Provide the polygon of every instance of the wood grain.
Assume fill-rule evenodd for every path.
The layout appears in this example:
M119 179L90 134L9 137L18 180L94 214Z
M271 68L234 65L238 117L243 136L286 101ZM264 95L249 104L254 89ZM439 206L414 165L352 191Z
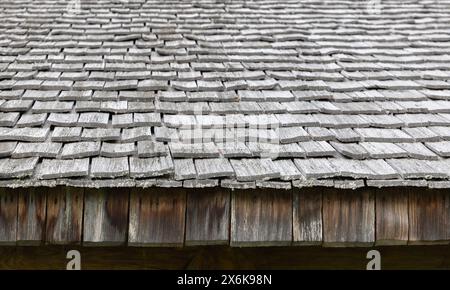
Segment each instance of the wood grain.
M4 188L0 188L0 245L13 245L16 243L17 225L17 216L18 206L17 191L12 189Z
M39 245L45 240L46 218L46 197L47 199L46 189L42 188L26 188L24 189L18 189L18 214L17 237L17 243L21 245Z
M134 188L131 190L130 203L130 215L128 244L132 246L182 246L184 241L185 220L186 198L186 193L184 189L174 189L152 188L146 189Z
M292 191L268 190L239 190L232 193L231 218L231 246L275 246L290 245L292 242Z
M426 189L416 189L410 191L409 198L409 244L448 244L448 240L450 239L450 191L446 190L442 191Z
M186 223L186 236L185 241L186 245L197 245L228 244L229 240L230 205L230 192L227 190L219 188L213 188L215 189L193 190L188 191L187 196Z
M114 246L126 244L127 239L128 218L129 200L129 188L104 188L102 189L86 189L84 196L85 200L84 209L83 245L88 245L107 246Z
M407 190L400 190L397 188L384 188L376 191L376 245L404 245L408 243L408 194Z
M365 188L357 190L340 190L340 191L324 189L323 204L323 219L324 241L324 246L370 246L374 243L375 235L375 219L374 196L370 189Z
M295 189L293 195L293 243L299 245L318 245L322 244L323 235L322 222L322 189L318 188L319 189Z
M47 204L47 216L46 239L47 243L52 244L77 244L81 242L83 209L83 197L84 189L80 188L66 187L55 187L48 189Z

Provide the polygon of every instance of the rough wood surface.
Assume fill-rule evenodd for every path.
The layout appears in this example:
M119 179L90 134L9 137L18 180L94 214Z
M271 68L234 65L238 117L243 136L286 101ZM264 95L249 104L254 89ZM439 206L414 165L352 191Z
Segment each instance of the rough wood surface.
M44 241L46 224L45 226L46 216L46 203L47 193L41 188L28 188L24 189L18 189L18 213L17 236L17 242L21 245L39 245Z
M0 244L37 245L46 242L52 244L80 244L82 236L84 245L109 246L131 245L136 246L168 246L226 244L230 242L232 246L242 246L293 245L358 246L383 245L426 244L442 244L450 242L450 191L442 189L433 190L418 188L362 188L356 191L325 188L296 188L290 191L276 189L238 190L234 192L223 188L203 188L181 189L166 188L132 189L131 203L129 189L84 189L65 187L54 188L0 189Z
M381 189L376 191L376 245L403 245L407 244L408 238L408 192L399 190L394 188L387 189Z
M12 245L16 243L17 223L17 214L18 204L17 195L17 191L10 189L0 188L0 245Z
M369 246L373 244L375 237L375 219L374 194L367 188L358 190L344 190L340 191L332 190L328 190L324 191L323 204L323 219L324 241L324 246Z
M107 189L86 189L85 191L83 239L83 244L88 245L121 245L126 243L127 238L128 216L129 192L129 188L111 188Z
M84 189L81 188L65 187L48 188L47 205L47 216L46 239L47 243L52 244L77 244L81 242L83 207L83 197Z
M184 241L185 219L186 197L185 191L180 189L176 190L156 188L143 189L133 188L131 191L130 202L129 231L128 244L132 246L182 246Z
M450 195L448 190L442 191L423 189L410 190L409 199L409 244L448 244L448 240L450 239Z
M231 246L278 246L291 244L292 240L292 191L268 190L239 190L232 193L231 216Z
M187 197L186 218L186 236L185 241L186 245L198 245L221 244L228 244L229 240L230 205L230 192L226 190L214 188L215 189L192 190L188 191Z
M294 190L293 197L293 240L294 244L305 245L318 245L322 244L323 235L322 222L322 189L306 189Z

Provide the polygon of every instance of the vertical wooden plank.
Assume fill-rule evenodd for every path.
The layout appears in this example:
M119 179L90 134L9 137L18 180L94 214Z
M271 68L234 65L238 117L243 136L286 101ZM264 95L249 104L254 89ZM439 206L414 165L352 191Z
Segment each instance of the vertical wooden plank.
M323 237L322 226L322 188L317 188L313 189L295 189L293 195L293 243L299 245L318 245L322 244Z
M221 188L212 188L214 189L192 190L188 191L187 195L186 224L186 237L185 241L186 245L193 245L228 244L229 240L230 200L230 194L229 190Z
M129 202L129 188L103 188L101 189L86 189L84 195L85 202L84 207L83 243L83 245L111 246L122 245L126 243L127 239L128 216Z
M184 189L177 189L152 188L146 189L134 188L131 190L130 203L130 210L129 233L128 242L130 246L182 246L184 241L185 220L186 200L186 194Z
M407 244L408 240L408 189L404 188L385 188L375 191L376 199L376 245L403 245Z
M369 246L373 245L375 237L375 219L374 196L372 190L365 188L357 190L346 190L326 189L323 194L323 219L324 241L324 246Z
M409 244L448 244L448 240L450 239L450 190L413 189L411 189L409 196Z
M48 189L47 202L47 217L46 240L48 244L77 244L81 242L83 209L83 198L84 188L65 187L59 186L57 187Z
M46 206L47 188L25 188L18 190L18 215L17 238L17 243L21 245L40 245L45 239Z
M17 191L7 188L0 188L0 245L13 245L16 243L17 223L17 214L18 206L17 195Z
M239 190L232 193L231 218L231 246L277 246L290 245L292 242L292 191L270 190Z

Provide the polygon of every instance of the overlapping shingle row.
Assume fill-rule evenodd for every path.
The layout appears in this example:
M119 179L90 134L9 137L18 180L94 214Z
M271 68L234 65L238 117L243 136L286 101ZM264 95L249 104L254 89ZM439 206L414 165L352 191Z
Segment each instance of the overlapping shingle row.
M106 184L103 179L113 179L124 184L170 186L278 187L321 185L330 186L397 185L446 186L450 177L450 23L450 1L348 1L171 1L125 0L17 1L0 2L0 124L0 178L7 180L19 178L24 182L57 179L67 183L85 181L92 185Z

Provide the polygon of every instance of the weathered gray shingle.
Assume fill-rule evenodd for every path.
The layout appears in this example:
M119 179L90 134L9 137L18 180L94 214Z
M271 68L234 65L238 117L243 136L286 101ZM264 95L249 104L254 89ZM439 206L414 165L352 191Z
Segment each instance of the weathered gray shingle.
M356 128L355 131L361 136L364 141L371 142L413 142L414 138L409 135L398 129L389 129L367 128Z
M41 113L43 114L23 114L20 118L16 124L16 127L29 127L42 126L45 122L47 118L47 114L45 113Z
M174 176L176 180L192 179L197 177L195 166L194 163L192 159L175 159L173 160L174 166Z
M12 159L6 158L0 159L0 178L21 178L32 175L36 166L38 162L38 157L29 157L31 158Z
M117 128L91 128L93 129L84 128L82 133L81 136L81 140L84 141L115 141L120 140L121 132L121 130Z
M95 156L99 155L100 149L100 142L76 142L72 143L69 143L65 144L61 152L61 158L66 159L82 158L86 157Z
M424 160L408 159L389 159L385 161L400 174L402 178L406 179L413 178L423 178L427 179L434 178L443 178L448 177L448 173L438 171L438 168L432 166L432 164Z
M107 113L101 113L95 112L97 113L81 113L78 120L78 126L87 127L105 127L108 125L109 119L109 114Z
M134 126L161 126L161 118L159 113L134 113L133 122Z
M20 115L21 114L13 112L7 113L0 112L0 126L11 127L13 127L19 119Z
M78 177L87 176L89 173L89 158L85 158L83 159L60 160L56 159L43 159L43 160L38 169L37 174L38 178L43 179L65 178L70 177Z
M391 143L383 142L362 142L358 144L360 144L362 148L364 148L368 153L371 158L394 158L407 157L408 153L403 149L395 144Z
M304 178L300 171L298 169L294 164L292 160L288 159L282 159L280 160L275 160L274 163L280 171L280 179L283 180L292 180Z
M128 158L126 157L112 158L99 157L95 157L97 158L92 158L91 163L91 168L90 173L92 177L97 178L114 178L128 175L129 171Z
M306 153L306 156L313 157L329 156L333 156L336 154L336 150L328 143L324 141L308 141L306 142L299 142L298 144L302 150Z
M215 158L211 159L195 159L195 165L197 173L197 177L200 179L204 179L222 177L230 177L234 175L234 171L228 159L222 158Z
M81 139L81 135L82 129L81 127L55 127L53 130L51 137L51 140L55 142L71 142L78 141Z
M188 144L177 142L170 142L169 146L171 153L174 158L211 158L219 156L219 152L215 144L211 142L207 143L192 144Z
M330 146L331 145L341 154L347 157L355 159L363 159L368 158L370 154L359 144L355 143L346 143L334 142L330 142Z
M434 152L439 155L443 157L450 157L450 141L442 141L440 142L429 142L425 143L426 146Z
M134 143L118 143L102 142L101 148L100 151L100 155L106 157L120 157L127 156L135 154L136 150L135 145Z
M238 181L245 181L266 180L276 178L280 176L280 171L273 161L269 159L247 159L231 159L231 164L234 170Z
M58 154L62 147L61 143L50 142L36 143L29 143L19 142L12 153L12 158L22 158L38 156L38 157L55 158Z
M0 157L7 157L11 155L11 154L14 150L18 143L19 142L0 142Z
M171 156L162 156L164 157L142 158L134 157L130 157L130 176L136 178L153 177L165 175L174 172L174 167Z
M149 140L145 141L141 141L137 142L137 152L139 157L144 158L155 157L164 156L168 154L168 150L167 145L163 144L165 143L154 141Z
M294 159L295 164L302 174L304 176L307 178L328 178L333 177L338 175L337 169L332 165L328 159L324 158L312 158L310 159Z
M16 141L35 142L41 142L45 141L50 131L50 128L32 128L28 127L24 128L8 128L0 127L0 140L12 140Z
M151 129L150 127L135 127L137 128L123 129L122 130L121 140L124 142L128 142L137 141L147 140L151 139L152 134Z

